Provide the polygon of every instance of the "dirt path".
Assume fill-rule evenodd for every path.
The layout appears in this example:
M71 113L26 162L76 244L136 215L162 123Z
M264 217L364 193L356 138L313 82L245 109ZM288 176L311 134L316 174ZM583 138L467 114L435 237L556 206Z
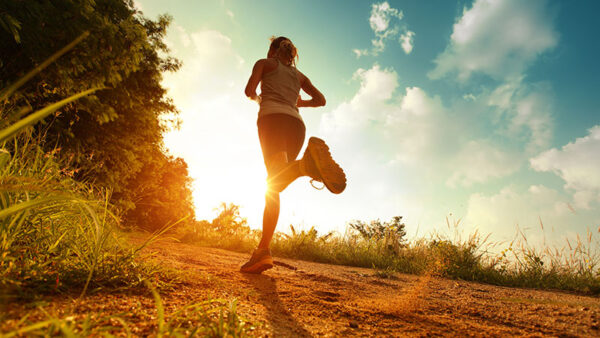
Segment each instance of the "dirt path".
M276 258L277 266L259 276L239 273L238 268L249 256L228 251L163 242L153 245L150 250L156 250L169 263L198 275L199 280L215 279L217 289L207 289L200 285L190 285L189 295L200 297L209 294L240 299L239 312L246 318L266 324L256 333L271 336L330 336L351 335L355 336L446 335L454 334L480 336L499 335L559 335L600 336L600 299L560 293L490 286L482 284L408 275L398 275L396 279L383 279L374 276L374 270L330 265Z
M260 275L249 275L238 272L239 266L244 263L248 255L212 248L205 248L165 241L152 244L146 251L154 253L164 263L184 272L189 278L174 291L162 294L167 313L178 307L210 297L215 298L238 299L238 314L256 323L261 323L254 333L259 336L289 337L310 336L418 336L430 335L505 336L519 335L534 336L600 336L600 299L563 293L497 287L475 283L399 274L394 280L375 277L374 270L330 265L276 258L276 267ZM133 311L134 308L154 308L152 299L144 295L99 294L88 296L82 312L91 311L111 313L130 311L128 321L136 324L132 331L136 334L145 335L153 329L155 314L151 311ZM53 305L58 316L68 301L57 299Z

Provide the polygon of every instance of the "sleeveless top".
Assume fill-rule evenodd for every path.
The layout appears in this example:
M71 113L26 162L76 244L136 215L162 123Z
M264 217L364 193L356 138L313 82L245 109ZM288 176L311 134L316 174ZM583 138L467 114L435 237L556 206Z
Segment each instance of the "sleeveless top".
M264 75L261 81L261 98L260 107L258 115L259 119L264 116L272 114L286 114L296 118L302 121L299 111L296 105L299 93L301 87L296 68L291 66L287 66L283 64L277 59L278 65L274 70Z

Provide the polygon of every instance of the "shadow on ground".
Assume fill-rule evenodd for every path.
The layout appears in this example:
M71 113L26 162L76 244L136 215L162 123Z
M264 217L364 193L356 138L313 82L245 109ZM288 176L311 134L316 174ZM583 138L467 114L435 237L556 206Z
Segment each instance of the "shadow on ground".
M267 319L272 327L274 337L288 336L303 337L310 337L312 336L295 318L279 297L275 278L265 275L243 274L244 276L259 294L261 303L265 306L267 313Z

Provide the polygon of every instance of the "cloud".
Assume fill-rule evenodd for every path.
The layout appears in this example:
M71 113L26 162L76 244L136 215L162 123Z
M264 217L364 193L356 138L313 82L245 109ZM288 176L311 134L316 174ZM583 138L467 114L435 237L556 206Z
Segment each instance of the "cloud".
M531 167L537 171L546 172L552 172L559 176L566 182L565 188L574 191L574 202L576 207L584 209L590 209L592 203L600 201L600 124L590 129L588 135L571 142L559 149L554 148L546 151L535 157L530 160Z
M523 78L519 77L506 82L496 88L488 95L484 98L489 106L494 108L497 115L497 123L503 132L508 136L522 143L526 144L526 151L531 153L547 147L551 142L553 135L554 125L552 117L553 107L552 91L547 84L541 83L528 84L523 82ZM506 118L509 124L503 125L499 124Z
M383 69L376 63L372 68L367 70L360 68L353 74L353 79L360 81L360 86L357 92L350 101L342 103L331 112L324 115L321 121L321 129L326 132L342 131L347 132L351 129L364 127L368 121L384 121L386 112L389 108L387 101L391 99L398 85L398 75L393 69L389 68Z
M406 54L410 54L412 52L414 43L414 37L415 33L411 31L406 31L405 33L400 36L400 42L403 49Z
M542 224L550 231L557 230L563 235L566 229L571 229L578 217L570 212L567 202L560 196L559 192L542 185L532 185L525 190L512 186L505 187L496 194L488 195L477 193L473 194L469 197L465 222L466 226L475 229L492 229L495 240L511 241L517 234L517 228L525 233L530 244L539 245L542 240L540 233L544 231ZM532 232L536 235L532 237L527 234Z
M404 16L403 12L391 7L387 1L372 4L371 13L369 20L370 26L376 37L371 41L372 45L371 49L352 49L357 57L368 55L376 56L385 50L387 40L395 39L401 33L399 40L405 53L410 54L413 48L413 42L415 33L407 29L406 25L400 25L398 22L402 20Z
M376 63L371 69L358 69L353 77L360 82L360 87L353 97L322 116L320 130L328 139L342 147L353 150L363 149L363 164L368 157L373 162L395 163L402 166L405 171L411 170L415 177L429 181L433 178L451 187L472 185L508 175L516 171L521 165L525 157L509 149L500 149L497 144L488 139L476 138L473 132L477 128L464 128L467 122L473 127L477 124L463 107L446 107L439 96L432 96L420 87L408 87L399 92L398 74L391 68L382 68ZM457 116L451 112L459 109L462 113ZM478 105L470 109L478 112ZM467 104L477 105L476 101Z
M488 181L489 179L503 177L513 173L518 170L522 161L513 154L503 151L493 144L486 140L476 140L468 142L452 160L452 165L455 169L452 175L446 182L447 186L454 187L459 185L470 186L475 183L482 183Z
M372 5L371 15L369 21L371 29L376 33L380 33L384 32L388 29L389 25L391 19L396 18L400 20L403 18L403 12L391 7L388 2L383 2L381 3Z
M558 34L554 28L554 13L548 8L546 0L525 1L515 0L498 1L494 0L476 0L470 9L465 8L462 15L454 25L449 46L435 59L436 67L427 75L431 78L436 79L455 72L459 81L463 81L469 78L472 73L482 73L497 79L518 76L541 54L556 46L558 41Z

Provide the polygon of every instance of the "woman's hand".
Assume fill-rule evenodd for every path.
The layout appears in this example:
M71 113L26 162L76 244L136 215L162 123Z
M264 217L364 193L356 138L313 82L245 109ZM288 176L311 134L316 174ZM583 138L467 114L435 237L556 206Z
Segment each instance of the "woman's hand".
M300 82L302 90L308 94L312 98L309 100L302 100L299 94L297 101L297 107L318 107L326 105L326 100L324 96L311 82L304 74L298 72L300 77Z

